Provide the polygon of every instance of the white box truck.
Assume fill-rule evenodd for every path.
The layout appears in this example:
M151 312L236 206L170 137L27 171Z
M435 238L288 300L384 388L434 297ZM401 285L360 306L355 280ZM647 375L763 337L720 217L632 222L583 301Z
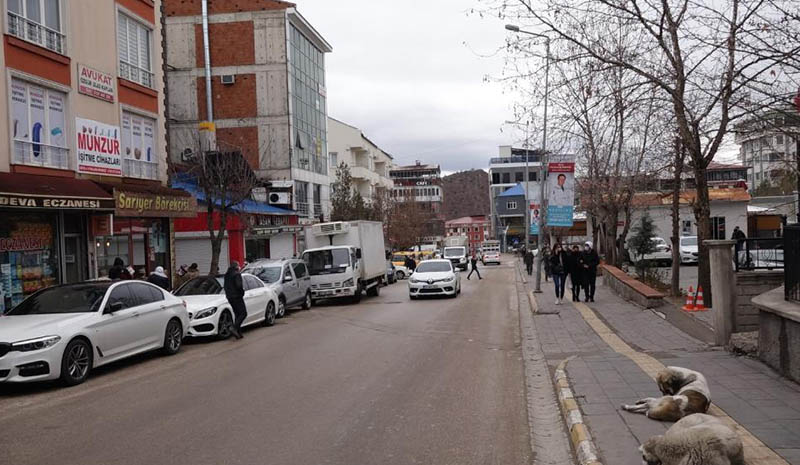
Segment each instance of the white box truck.
M443 258L450 260L454 268L458 268L462 270L467 270L469 260L468 259L468 238L465 236L452 236L445 239L445 245L443 251Z
M319 223L305 228L305 243L307 248L302 255L311 276L311 293L314 300L333 298L349 298L356 302L360 301L363 291L372 296L379 296L381 284L385 277L386 267L383 227L382 223L370 221Z

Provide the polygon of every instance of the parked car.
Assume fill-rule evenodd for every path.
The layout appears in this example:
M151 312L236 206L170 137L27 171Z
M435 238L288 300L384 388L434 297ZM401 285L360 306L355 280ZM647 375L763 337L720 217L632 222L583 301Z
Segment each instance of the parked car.
M684 236L680 238L680 250L681 264L698 264L698 241L697 236Z
M387 260L387 266L385 283L388 285L393 284L397 281L396 275L397 271L393 263L389 260Z
M224 293L224 276L213 277L205 276L192 279L181 286L174 294L185 302L189 313L190 325L188 335L193 337L214 336L224 339L230 337L234 321L234 313ZM278 303L278 298L272 289L268 288L264 282L251 274L243 273L242 278L245 293L244 297L247 313L242 325L244 327L261 322L266 326L272 326L276 318Z
M312 308L311 279L306 265L301 259L293 259L271 260L266 259L256 261L250 264L245 268L244 272L251 273L266 283L275 293L278 299L278 305L277 318L284 318L287 309L299 306L306 310Z
M486 265L492 263L499 265L501 264L499 251L487 251L482 254L482 261L483 265Z
M420 263L413 274L409 278L408 284L409 288L409 296L412 300L422 296L444 295L456 298L461 291L461 281L460 274L449 259L432 259Z
M657 266L663 266L668 267L672 265L672 250L668 243L662 237L653 237L652 240L656 249L652 252L647 254L640 258L629 244L628 250L629 250L631 259L635 264L642 260L650 264Z
M158 287L144 281L88 281L80 283L54 286L38 291L4 314L0 323L0 382L24 382L59 379L66 385L77 385L86 380L92 369L137 354L158 349L169 355L178 353L189 326L189 318L184 302Z

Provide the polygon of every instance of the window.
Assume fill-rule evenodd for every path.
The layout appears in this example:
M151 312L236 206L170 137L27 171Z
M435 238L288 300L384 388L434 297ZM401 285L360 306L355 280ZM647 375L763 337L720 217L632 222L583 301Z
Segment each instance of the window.
M510 173L502 173L502 180L504 184L508 184L511 182L510 179Z
M784 136L781 134L779 134L775 136L775 141L776 145L782 145L784 142Z
M259 288L264 286L255 278L251 276L243 276L243 286L245 290L246 291Z
M8 33L22 39L36 44L61 54L65 53L65 36L61 32L61 23L60 0L9 0L7 4L8 16Z
M299 181L295 183L296 195L296 209L301 216L308 217L310 212L309 203L309 187L308 183Z
M513 210L517 209L517 203L514 201L509 201L511 202L507 202L506 208L509 210Z
M535 171L529 171L528 181L537 181L537 172Z
M306 267L304 263L297 263L293 265L294 274L298 279L306 277L308 273Z
M128 177L144 179L158 179L158 157L155 142L155 131L156 123L154 119L123 111L122 115L121 148L123 163L123 174Z
M146 284L138 283L134 283L128 285L130 291L133 296L137 301L136 305L145 305L153 303L163 299L163 294L159 300L157 297L151 290L155 290L150 286Z
M137 304L136 300L130 291L130 284L123 284L114 288L109 296L106 306L106 310L110 309L112 305L118 302L122 304L122 309L125 309L135 307Z
M692 231L692 221L688 220L683 220L682 223L682 235L690 235Z
M34 85L12 77L11 90L14 150L13 163L67 169L69 165L68 149L65 135L67 131L65 114L66 94L58 91Z
M712 239L717 240L723 240L726 238L725 217L711 217L712 229Z
M336 152L330 152L329 155L329 160L330 166L328 166L332 169L336 169L338 166L338 153Z
M120 77L150 88L154 87L153 73L151 71L151 30L141 23L121 13L118 13L118 26L117 30L118 38L119 70Z
M515 182L518 183L523 182L524 178L524 173L522 172L515 172Z
M327 120L324 59L324 53L316 47L291 23L288 32L289 46L288 51L290 104L293 130L296 140L302 141L302 146L295 145L292 151L292 166L321 174L327 174L325 155L327 151L327 135L326 124Z
M285 265L283 269L283 279L290 278L292 277L292 273L289 265Z

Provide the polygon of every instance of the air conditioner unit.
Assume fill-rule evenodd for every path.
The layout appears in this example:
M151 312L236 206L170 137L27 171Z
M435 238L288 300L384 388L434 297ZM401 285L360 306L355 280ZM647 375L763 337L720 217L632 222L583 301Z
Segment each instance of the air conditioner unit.
M322 223L314 224L312 228L313 234L317 236L340 234L344 234L349 232L350 227L350 223L346 222L332 222L328 223Z
M233 85L235 82L235 75L221 75L221 83L224 85Z
M290 194L287 192L270 192L268 198L268 203L271 204L287 205L290 204Z

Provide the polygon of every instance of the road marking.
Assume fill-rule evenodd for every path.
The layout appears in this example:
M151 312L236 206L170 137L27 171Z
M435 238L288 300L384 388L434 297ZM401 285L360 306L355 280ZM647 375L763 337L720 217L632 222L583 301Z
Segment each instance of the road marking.
M610 329L595 313L590 307L581 302L572 302L573 306L578 310L582 317L604 342L616 352L627 357L635 363L649 376L654 380L658 372L664 369L665 365L656 359L646 354L636 351ZM745 462L749 465L789 465L787 461L782 458L720 408L712 403L708 413L719 418L740 435L744 446Z

